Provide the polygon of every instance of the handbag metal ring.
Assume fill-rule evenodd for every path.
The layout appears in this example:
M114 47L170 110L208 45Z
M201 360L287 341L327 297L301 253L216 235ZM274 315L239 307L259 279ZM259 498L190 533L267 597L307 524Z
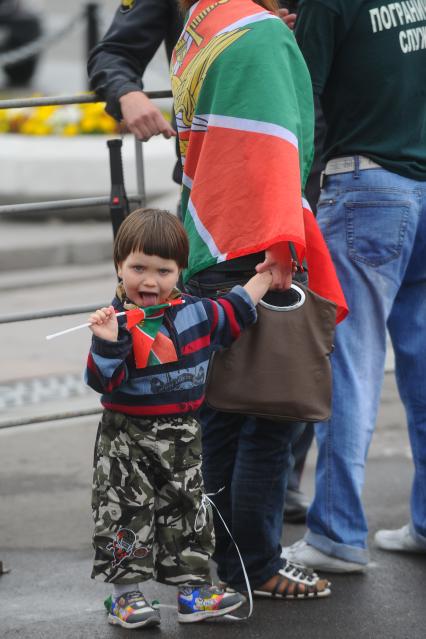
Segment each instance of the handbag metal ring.
M304 303L306 299L305 293L300 287L293 283L290 287L297 292L300 297L298 301L291 305L287 306L276 306L265 302L262 298L259 302L260 305L270 310L277 311L292 311L296 309L301 307Z

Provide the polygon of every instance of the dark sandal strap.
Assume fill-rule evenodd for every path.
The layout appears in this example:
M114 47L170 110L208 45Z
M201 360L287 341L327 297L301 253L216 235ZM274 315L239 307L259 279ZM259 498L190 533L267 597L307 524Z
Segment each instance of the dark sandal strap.
M286 596L293 597L298 597L301 595L306 596L306 587L305 585L293 580L289 580L289 582L285 592ZM290 590L291 587L291 592Z
M272 591L272 597L280 596L281 597L298 597L302 596L307 597L312 593L317 594L317 589L315 585L309 586L292 580L281 575L280 574ZM285 581L286 583L285 587L282 590L281 587Z
M277 575L277 580L274 587L271 592L271 596L274 597L278 595L279 596L284 596L287 594L287 590L290 583L289 579L280 574ZM287 582L285 588L282 590L280 589L281 585L285 582Z

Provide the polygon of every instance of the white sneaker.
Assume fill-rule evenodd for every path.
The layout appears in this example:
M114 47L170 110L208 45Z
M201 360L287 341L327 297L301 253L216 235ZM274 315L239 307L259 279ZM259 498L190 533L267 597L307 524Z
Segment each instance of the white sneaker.
M374 541L376 546L381 549L391 551L409 552L416 553L426 553L426 547L419 544L412 535L410 531L409 525L406 525L401 528L396 530L381 530L377 531L374 537Z
M317 549L302 539L291 546L282 548L281 557L292 563L299 564L317 570L321 570L326 572L339 573L344 573L363 572L367 566L363 564L343 560L326 554Z

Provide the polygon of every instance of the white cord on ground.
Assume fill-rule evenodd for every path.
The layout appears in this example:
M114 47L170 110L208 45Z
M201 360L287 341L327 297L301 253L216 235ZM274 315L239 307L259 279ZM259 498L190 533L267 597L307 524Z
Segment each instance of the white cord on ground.
M238 621L245 620L252 616L253 608L253 601L250 583L248 577L246 570L239 548L221 514L215 503L209 498L216 496L224 490L224 486L220 490L213 494L203 494L200 506L196 515L194 527L195 532L199 533L207 522L207 504L210 504L216 511L224 527L232 541L237 551L240 560L248 594L249 604L249 611L247 615L243 617L238 617L229 614L224 616L225 618ZM198 524L199 517L201 521Z

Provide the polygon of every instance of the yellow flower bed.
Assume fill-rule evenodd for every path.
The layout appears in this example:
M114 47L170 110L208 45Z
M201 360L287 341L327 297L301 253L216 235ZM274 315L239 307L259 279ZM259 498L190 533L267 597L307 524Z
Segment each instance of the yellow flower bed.
M110 134L119 132L119 124L104 111L104 103L94 103L92 104L34 107L15 109L0 110L0 133L18 133L37 136L52 135L74 136L84 134Z

